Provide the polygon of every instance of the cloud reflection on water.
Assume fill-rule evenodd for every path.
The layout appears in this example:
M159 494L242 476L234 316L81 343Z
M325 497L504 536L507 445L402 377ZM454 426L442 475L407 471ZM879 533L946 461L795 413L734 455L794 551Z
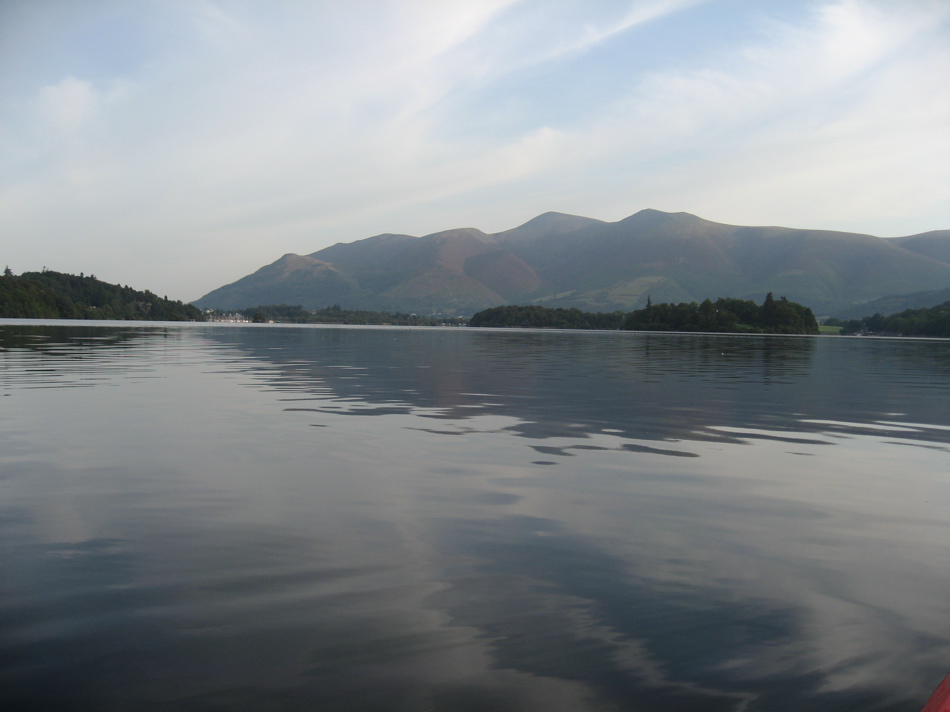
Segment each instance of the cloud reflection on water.
M152 708L206 709L210 706L299 708L454 709L914 710L950 661L950 606L945 597L950 542L946 404L950 366L944 345L833 340L445 330L184 327L146 336L116 358L112 342L75 351L48 339L37 357L65 383L90 374L95 388L25 399L25 370L4 383L20 411L8 418L19 464L2 519L20 588L6 587L0 615L4 630L28 636L5 651L14 661L59 660L39 681L73 680L81 700L117 700L127 693L153 701ZM27 428L28 416L46 424L49 454L40 452L44 438ZM50 603L30 599L36 587L57 592ZM58 638L41 627L44 619L64 626Z
M943 349L927 343L904 345L789 338L493 332L470 335L472 350L400 349L401 334L393 334L391 349L346 353L371 373L386 370L386 391L376 383L357 390L315 369L276 383L306 389L310 377L329 385L344 411L360 415L406 413L452 421L454 429L428 429L433 434L505 433L559 444L530 446L564 467L567 454L580 456L561 481L518 489L524 481L505 480L520 491L512 510L546 513L540 521L557 523L579 541L597 542L621 520L611 512L611 497L637 505L627 517L643 516L650 525L624 532L624 542L647 542L646 549L628 545L625 561L636 562L653 600L664 600L651 586L690 585L680 606L704 610L703 601L741 597L747 609L756 605L786 621L786 631L765 643L718 647L724 659L709 663L709 683L779 674L787 682L758 688L776 710L778 690L809 689L831 696L868 688L868 704L888 689L899 699L901 686L921 668L937 668L950 650L930 634L948 619L941 592L944 582L919 560L921 549L945 561L948 527L940 525L931 543L919 541L919 502L908 493L932 485L941 468L931 455L912 459L892 445L923 444L942 454L949 440L943 428L902 423L932 423L942 412L950 363ZM679 472L665 461L651 493L649 463L610 464L638 485L587 499L578 509L595 521L535 501L538 492L576 490L595 451L697 458L704 464ZM515 423L501 427L478 427L487 414L515 416ZM735 627L721 611L710 615L728 638ZM483 526L502 530L505 519L490 518ZM431 368L417 370L410 359L422 356ZM919 383L929 386L909 398L905 391ZM623 639L643 642L601 621ZM903 519L893 510L903 500ZM457 338L434 333L430 340Z

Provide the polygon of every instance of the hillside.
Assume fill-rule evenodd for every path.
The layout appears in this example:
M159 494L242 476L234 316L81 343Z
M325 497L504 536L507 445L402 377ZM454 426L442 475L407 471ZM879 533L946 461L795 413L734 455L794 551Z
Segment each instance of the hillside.
M0 318L69 319L140 320L161 321L203 321L204 317L196 307L156 296L147 290L143 292L101 281L92 276L74 275L45 270L41 272L30 272L17 276L7 271L0 279Z
M711 295L755 300L768 291L803 304L820 314L849 313L881 297L950 289L950 230L890 239L851 233L771 227L742 227L711 222L689 214L644 210L615 223L549 212L513 229L489 235L473 228L455 229L420 237L389 233L350 243L335 245L305 256L287 255L251 275L213 291L195 302L198 307L233 309L264 303L293 303L316 309L337 303L347 308L428 313L469 314L494 306L516 303L604 312L627 311L644 306L649 295L655 302L699 302Z

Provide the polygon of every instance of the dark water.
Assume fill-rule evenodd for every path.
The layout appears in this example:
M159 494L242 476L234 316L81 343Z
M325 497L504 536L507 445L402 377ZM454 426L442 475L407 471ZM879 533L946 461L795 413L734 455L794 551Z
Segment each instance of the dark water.
M688 711L878 710L916 712L950 666L950 343L931 341L432 329L137 325L27 325L0 322L0 706L17 710L581 710Z

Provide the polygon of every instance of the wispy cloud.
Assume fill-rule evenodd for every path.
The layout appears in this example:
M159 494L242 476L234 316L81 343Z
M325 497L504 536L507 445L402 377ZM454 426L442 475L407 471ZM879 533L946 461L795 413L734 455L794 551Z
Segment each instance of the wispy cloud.
M947 8L928 5L915 12L886 13L878 6L845 2L823 6L798 25L767 23L762 34L716 65L652 72L637 78L630 92L600 110L587 127L567 137L584 170L595 163L612 176L626 179L620 191L634 192L651 206L690 210L721 219L780 221L803 225L873 230L875 219L921 214L939 207L938 195L947 184L947 172L922 159L927 153L945 155L950 145L950 100L942 87L950 65L950 50L932 37L948 20ZM916 168L931 175L927 187L907 178Z
M472 53L464 56L469 60L474 53L481 60L475 65L481 72L502 74L553 61L591 49L631 29L680 12L710 0L638 0L629 3L605 5L577 2L560 2L553 9L551 4L534 0L513 4L505 14L497 16L495 23L487 23L478 34L473 34Z

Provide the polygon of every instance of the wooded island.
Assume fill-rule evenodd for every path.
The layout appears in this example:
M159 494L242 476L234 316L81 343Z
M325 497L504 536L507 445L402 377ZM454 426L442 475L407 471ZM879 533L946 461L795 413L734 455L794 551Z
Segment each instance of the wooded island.
M508 327L598 329L614 329L654 331L795 334L818 334L818 323L811 309L782 297L776 300L770 291L761 305L749 300L721 298L714 302L708 298L701 303L653 304L649 297L645 308L628 313L618 312L607 314L581 312L577 309L548 308L537 306L500 306L481 311L472 316L468 325L475 327Z

